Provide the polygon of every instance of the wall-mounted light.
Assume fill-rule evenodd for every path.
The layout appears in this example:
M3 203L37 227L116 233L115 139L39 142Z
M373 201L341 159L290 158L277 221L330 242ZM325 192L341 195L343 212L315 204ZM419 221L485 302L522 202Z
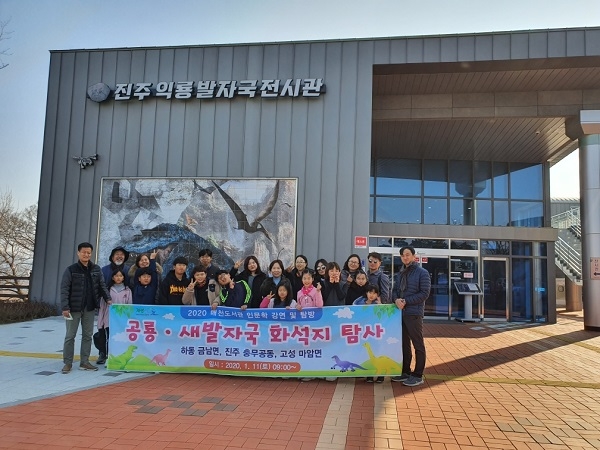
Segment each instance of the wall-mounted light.
M99 155L97 154L90 156L73 156L72 158L76 160L78 163L80 167L80 169L84 169L88 166L90 166L94 165L94 161L98 161Z

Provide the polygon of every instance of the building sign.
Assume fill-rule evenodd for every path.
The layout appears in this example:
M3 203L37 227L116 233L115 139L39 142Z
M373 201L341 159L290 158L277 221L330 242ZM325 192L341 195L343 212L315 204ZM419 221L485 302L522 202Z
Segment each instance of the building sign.
M365 236L355 236L355 240L354 247L357 248L366 248L367 246L367 237Z
M600 279L600 258L595 257L591 257L593 258L590 258L590 279L595 280Z
M219 306L215 311L207 306L114 305L110 307L110 331L108 369L144 372L187 372L250 376L335 377L353 376L400 375L402 371L402 346L401 311L393 304L382 305L351 306L296 309L272 308L244 310Z
M114 89L104 83L98 83L89 87L87 91L88 98L96 102L102 102L112 97L116 101L143 100L149 97L155 97L178 100L201 99L231 99L235 97L260 98L300 97L312 98L318 97L325 92L325 85L322 78L308 78L304 79L284 79L246 80L238 81L234 80L172 81L161 81L155 84L150 82L118 83Z

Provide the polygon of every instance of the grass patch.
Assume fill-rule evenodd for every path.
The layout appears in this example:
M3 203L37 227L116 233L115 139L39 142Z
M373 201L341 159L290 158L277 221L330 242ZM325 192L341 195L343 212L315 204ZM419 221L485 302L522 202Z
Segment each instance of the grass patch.
M7 324L28 321L57 315L56 307L48 303L41 301L0 301L0 324Z

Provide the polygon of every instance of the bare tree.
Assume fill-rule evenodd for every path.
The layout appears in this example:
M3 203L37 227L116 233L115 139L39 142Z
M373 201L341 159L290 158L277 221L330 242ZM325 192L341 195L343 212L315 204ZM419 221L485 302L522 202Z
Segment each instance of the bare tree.
M0 20L0 42L10 39L12 32L7 29L8 24L10 23L10 19L3 21ZM2 57L10 55L9 48L4 48L0 47L0 70L8 66L8 64L3 61Z
M0 192L0 277L28 277L31 271L33 258L37 212L37 205L33 205L23 210L17 209L10 191ZM2 291L23 295L27 294L27 289L19 286L19 280L14 279L1 283L5 286Z

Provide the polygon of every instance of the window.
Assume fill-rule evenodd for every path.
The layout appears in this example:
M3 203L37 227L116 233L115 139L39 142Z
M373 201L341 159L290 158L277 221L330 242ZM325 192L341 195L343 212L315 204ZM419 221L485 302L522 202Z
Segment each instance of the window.
M543 190L542 167L540 164L533 165L529 164L513 163L515 164L511 164L510 183L510 189L511 199L543 200Z
M421 196L421 160L393 159L381 159L377 161L377 177L375 187L377 195L386 195Z

